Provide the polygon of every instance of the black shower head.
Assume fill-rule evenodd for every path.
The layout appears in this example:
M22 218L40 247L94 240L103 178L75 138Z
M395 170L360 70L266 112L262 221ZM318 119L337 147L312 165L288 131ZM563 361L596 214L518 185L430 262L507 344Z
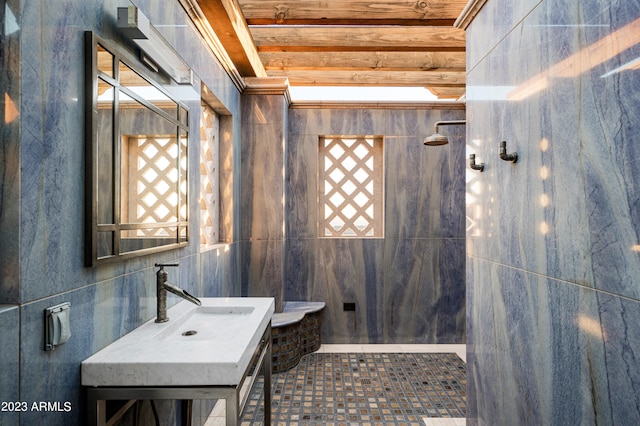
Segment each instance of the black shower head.
M434 134L424 139L424 145L431 146L439 146L448 144L449 142L448 138L438 133L438 127L445 125L462 125L466 124L466 120L453 120L449 121L439 121L435 123L434 130Z
M434 133L434 134L426 138L425 139L423 143L426 145L431 146L438 146L448 144L449 142L448 138L438 133Z

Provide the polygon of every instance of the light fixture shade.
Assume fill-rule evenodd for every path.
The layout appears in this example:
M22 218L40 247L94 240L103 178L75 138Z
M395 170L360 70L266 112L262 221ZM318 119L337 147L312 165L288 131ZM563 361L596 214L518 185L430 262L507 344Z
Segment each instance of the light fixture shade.
M176 83L193 85L193 75L192 71L173 48L162 36L150 22L148 18L135 5L131 5L127 7L119 7L117 13L117 24L119 29L136 43L146 55L142 55L142 59L146 63L149 58L153 62L161 67Z

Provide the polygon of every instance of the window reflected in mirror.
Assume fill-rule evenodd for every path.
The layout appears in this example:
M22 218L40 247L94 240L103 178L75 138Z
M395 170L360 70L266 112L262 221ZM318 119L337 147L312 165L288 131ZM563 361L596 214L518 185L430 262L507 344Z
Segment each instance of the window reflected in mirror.
M114 78L113 67L114 59L113 55L109 52L101 45L97 45L96 49L97 51L97 66L99 71L109 77Z

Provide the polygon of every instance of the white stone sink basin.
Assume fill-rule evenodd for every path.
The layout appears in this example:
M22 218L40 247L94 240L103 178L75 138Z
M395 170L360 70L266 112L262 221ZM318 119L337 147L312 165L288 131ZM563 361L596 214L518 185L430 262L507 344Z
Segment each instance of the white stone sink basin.
M246 369L274 312L274 300L270 298L201 298L202 306L197 306L187 301L182 301L168 310L169 322L156 323L154 318L106 347L85 360L81 365L82 386L177 386L238 385Z
M185 314L175 320L171 321L171 317L169 317L172 324L153 336L152 340L180 342L188 344L188 342L201 340L206 341L220 339L242 333L247 327L246 321L256 308L249 306L199 306L195 306Z

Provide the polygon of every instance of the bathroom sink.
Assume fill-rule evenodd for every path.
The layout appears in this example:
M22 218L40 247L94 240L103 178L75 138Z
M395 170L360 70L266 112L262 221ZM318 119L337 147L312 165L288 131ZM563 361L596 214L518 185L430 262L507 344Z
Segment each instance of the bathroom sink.
M173 324L153 336L152 340L169 341L187 343L194 341L211 341L228 339L243 332L247 327L246 321L254 310L252 306L195 306L176 320L169 321Z
M237 385L241 380L246 369L274 312L274 300L270 298L201 298L202 306L197 306L187 301L182 301L168 310L169 322L157 323L153 319L127 334L85 360L81 365L82 385L87 386L182 386Z

